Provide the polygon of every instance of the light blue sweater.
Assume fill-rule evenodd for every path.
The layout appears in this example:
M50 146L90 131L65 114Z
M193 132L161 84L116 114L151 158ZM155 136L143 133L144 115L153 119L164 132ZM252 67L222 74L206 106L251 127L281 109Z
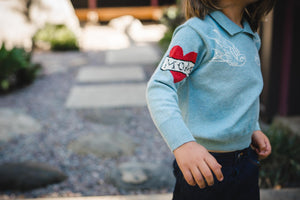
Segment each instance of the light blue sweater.
M252 132L260 129L258 124L259 112L259 98L263 85L258 51L260 47L260 40L257 33L253 33L247 21L243 20L243 29L235 24L220 11L215 11L206 16L204 20L197 18L190 19L184 24L177 28L174 34L168 50L148 83L147 92L147 100L149 109L154 122L163 137L172 151L187 142L196 141L209 150L222 151L231 151L243 149L250 145Z

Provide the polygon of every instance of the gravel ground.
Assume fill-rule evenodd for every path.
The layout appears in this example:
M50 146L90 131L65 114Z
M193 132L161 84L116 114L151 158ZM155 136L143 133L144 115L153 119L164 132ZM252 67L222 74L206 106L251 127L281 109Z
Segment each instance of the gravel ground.
M99 65L103 64L104 52L70 52L68 53L35 53L34 60L42 63L44 67L43 75L38 78L32 85L4 96L0 96L0 107L20 110L38 120L43 127L42 132L17 138L5 144L0 151L0 164L8 162L32 161L45 163L58 168L68 175L68 179L62 183L49 186L44 188L26 192L4 192L0 193L0 197L18 197L81 196L109 195L126 194L144 194L169 192L172 188L164 188L158 191L149 190L145 191L121 191L116 188L105 181L106 174L120 163L132 160L156 162L166 162L171 163L173 159L172 155L151 121L148 111L146 107L142 107L111 109L85 109L77 110L65 108L65 103L72 85L78 84L75 79L78 70L85 65ZM67 147L70 142L80 136L92 132L100 132L104 131L124 132L131 136L134 141L139 144L133 156L123 156L116 159L103 159L92 156L78 156L69 151ZM148 77L154 67L144 66ZM112 117L115 120L104 120Z

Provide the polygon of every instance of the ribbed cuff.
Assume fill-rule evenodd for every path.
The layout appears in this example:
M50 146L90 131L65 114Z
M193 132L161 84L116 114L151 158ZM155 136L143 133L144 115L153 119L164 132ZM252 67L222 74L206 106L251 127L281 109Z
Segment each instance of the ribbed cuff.
M260 125L258 120L255 127L255 130L253 131L261 130Z
M170 149L173 151L177 148L184 144L188 142L195 141L195 139L192 135L190 131L187 127L183 120L179 118L171 119L170 119L163 123L159 128L159 131L160 129L162 135L167 143Z

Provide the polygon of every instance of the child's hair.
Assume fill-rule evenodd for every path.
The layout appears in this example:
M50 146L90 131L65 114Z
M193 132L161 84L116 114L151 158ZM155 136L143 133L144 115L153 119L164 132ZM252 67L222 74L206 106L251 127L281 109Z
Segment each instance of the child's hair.
M276 0L259 0L254 3L252 3L246 7L245 12L245 17L248 21L253 31L256 32L259 26L261 19L271 11L275 4ZM220 0L184 0L185 13L186 19L188 19L192 17L198 17L202 19L204 19L206 15L210 12L217 10L221 10L223 8L218 5L219 1Z

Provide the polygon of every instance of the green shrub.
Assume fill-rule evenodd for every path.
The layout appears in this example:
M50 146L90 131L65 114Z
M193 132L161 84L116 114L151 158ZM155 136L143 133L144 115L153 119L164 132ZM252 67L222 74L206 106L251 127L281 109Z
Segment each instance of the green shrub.
M58 51L74 50L78 50L79 48L77 39L74 33L64 25L60 25L46 24L44 28L41 29L34 35L33 40L35 44L37 44L41 42L48 44L50 46L51 50Z
M167 26L168 27L168 31L165 33L163 38L159 41L159 45L160 45L163 51L166 51L171 41L174 30L181 24L184 22L184 17L181 11L179 6L175 7L171 7L167 9L166 10L163 15L161 22Z
M0 92L3 93L7 92L13 89L28 85L33 82L37 75L37 74L41 68L40 64L35 64L31 63L31 53L27 52L21 48L14 48L10 50L6 49L3 43L0 50Z
M178 6L174 7L170 7L166 9L161 20L161 22L167 26L170 31L174 31L177 27L178 26L184 22L184 17L181 11Z
M159 45L164 52L166 51L171 41L173 35L173 31L168 30L164 35L164 37L159 41Z
M280 125L273 124L265 133L269 137L272 147L272 154L266 160L262 161L262 166L260 172L260 178L261 186L270 188L279 187L300 187L300 136L294 134L288 129Z

